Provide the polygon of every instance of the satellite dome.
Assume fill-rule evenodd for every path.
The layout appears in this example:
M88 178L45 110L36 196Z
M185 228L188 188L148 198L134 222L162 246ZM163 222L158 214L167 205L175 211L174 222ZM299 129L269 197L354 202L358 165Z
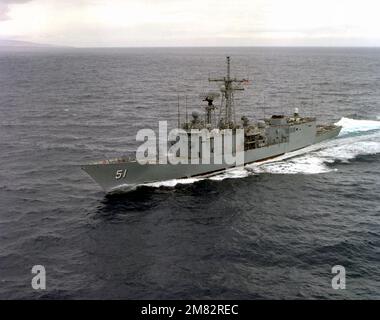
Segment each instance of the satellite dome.
M261 120L260 119L257 123L258 127L261 128L265 128L266 126L266 125L265 121Z

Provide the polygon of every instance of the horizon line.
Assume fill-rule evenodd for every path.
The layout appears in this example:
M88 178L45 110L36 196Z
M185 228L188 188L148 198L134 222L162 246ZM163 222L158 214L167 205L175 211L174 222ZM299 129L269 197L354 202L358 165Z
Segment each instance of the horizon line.
M363 49L367 48L380 49L380 45L375 45L371 46L367 45L338 45L334 46L326 45L238 45L209 46L195 45L173 46L164 46L159 45L147 46L80 46L60 45L50 44L36 43L36 47L31 44L30 46L0 46L0 48L11 48L26 49L30 48L37 49L161 49L173 49L202 48L265 48L314 48L327 49L331 48L340 49L349 48L353 49L358 48L358 49L363 48Z
M338 45L306 45L308 44L302 45L259 45L213 45L209 46L205 45L129 45L113 46L106 45L101 46L95 45L85 46L57 44L51 43L36 42L24 40L19 40L3 38L3 39L0 38L0 45L2 40L6 41L24 43L24 45L16 45L14 46L5 44L4 46L0 46L0 48L4 47L11 48L27 48L50 49L110 49L120 49L159 48L380 48L380 44L376 45Z

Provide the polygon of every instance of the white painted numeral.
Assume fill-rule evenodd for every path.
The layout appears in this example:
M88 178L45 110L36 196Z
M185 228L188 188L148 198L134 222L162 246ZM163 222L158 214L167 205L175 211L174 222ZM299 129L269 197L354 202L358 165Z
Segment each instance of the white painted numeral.
M123 178L123 179L125 178L127 173L127 169L122 170L122 169L116 171L115 179L118 180Z

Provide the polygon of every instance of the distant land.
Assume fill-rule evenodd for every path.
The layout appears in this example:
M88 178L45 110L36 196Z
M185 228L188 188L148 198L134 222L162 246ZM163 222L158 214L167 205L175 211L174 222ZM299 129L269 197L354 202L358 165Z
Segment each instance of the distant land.
M0 40L0 50L35 50L46 49L50 48L51 49L58 48L62 48L62 46L57 46L53 45L36 43L32 42L15 40L1 39Z
M0 39L0 46L13 47L50 47L50 45L47 45L36 43L24 41L12 40L8 40Z

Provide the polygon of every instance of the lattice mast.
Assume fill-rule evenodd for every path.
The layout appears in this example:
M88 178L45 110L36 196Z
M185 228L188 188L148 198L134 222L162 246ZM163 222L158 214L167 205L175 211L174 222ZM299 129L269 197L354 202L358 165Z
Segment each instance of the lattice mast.
M223 95L225 101L224 108L224 112L225 116L223 120L224 127L230 128L235 126L233 119L234 110L234 91L241 91L245 89L238 86L234 86L234 83L241 84L247 82L249 80L232 78L231 79L230 58L228 55L227 57L227 76L222 78L216 79L209 78L209 82L222 82L223 86L220 89Z

